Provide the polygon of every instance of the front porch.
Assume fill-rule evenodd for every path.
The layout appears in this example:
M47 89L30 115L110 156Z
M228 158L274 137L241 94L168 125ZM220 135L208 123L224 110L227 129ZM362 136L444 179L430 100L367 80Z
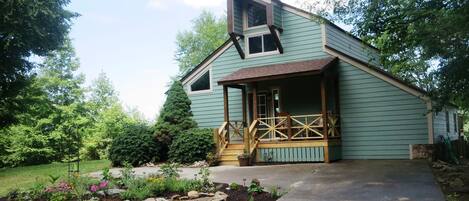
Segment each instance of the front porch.
M220 127L214 130L214 137L217 147L217 153L221 160L222 164L237 164L237 154L248 153L253 161L259 163L328 162L341 159L341 150L338 87L338 77L334 67L336 58L328 58L318 63L318 60L243 69L237 71L217 82L223 86L224 108L224 121ZM242 120L234 120L230 119L230 99L229 95L231 90L241 90Z

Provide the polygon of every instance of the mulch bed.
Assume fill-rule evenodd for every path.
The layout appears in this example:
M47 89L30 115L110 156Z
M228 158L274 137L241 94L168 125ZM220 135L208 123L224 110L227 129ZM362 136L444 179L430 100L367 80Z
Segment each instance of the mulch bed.
M226 193L228 196L228 201L248 201L249 196L248 193L247 187L241 186L236 190L227 190L229 184L225 184L217 183L216 182L217 190ZM255 201L274 201L277 199L272 198L270 193L264 192L262 193L258 193L254 195L253 196ZM117 196L112 197L106 196L108 197L101 197L100 195L100 201L122 201L124 200ZM173 195L178 194L176 193L168 193L163 196L160 197L164 197L169 198ZM4 198L0 198L0 201L6 201L8 200Z
M218 186L221 187L217 190L224 192L228 195L228 201L248 201L249 196L248 193L247 187L241 186L236 190L227 190L228 185L226 184L222 184ZM255 201L274 201L277 199L272 198L270 193L265 192L253 195Z
M435 162L432 164L432 168L435 178L440 185L441 188L448 200L459 200L464 201L469 200L469 160L464 160L458 165L450 164L440 161Z

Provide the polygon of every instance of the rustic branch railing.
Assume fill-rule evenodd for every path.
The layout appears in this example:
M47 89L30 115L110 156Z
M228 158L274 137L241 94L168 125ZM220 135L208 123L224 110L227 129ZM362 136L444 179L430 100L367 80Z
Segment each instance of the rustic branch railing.
M258 133L257 135L259 140L263 141L268 140L282 140L289 139L288 132L287 134L288 122L289 118L286 116L281 116L277 117L273 117L259 118L257 119L259 123L258 128Z
M225 122L217 129L215 129L215 133L216 137L215 141L217 149L217 156L220 156L229 143L229 138L228 134L229 130L229 122Z
M252 122L252 123L247 130L247 133L249 137L248 141L249 147L249 154L252 156L259 142L259 141L256 135L257 131L257 127L260 121L256 120Z
M291 138L292 139L320 139L324 138L324 135L322 134L322 130L324 127L323 121L322 114L316 114L312 115L307 115L291 116L293 134Z

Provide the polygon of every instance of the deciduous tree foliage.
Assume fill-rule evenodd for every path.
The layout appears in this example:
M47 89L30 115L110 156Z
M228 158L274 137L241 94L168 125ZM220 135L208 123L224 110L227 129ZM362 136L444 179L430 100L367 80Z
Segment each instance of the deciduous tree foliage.
M201 62L211 53L221 45L228 39L227 30L226 17L217 18L214 14L208 11L203 11L199 17L193 20L193 25L192 29L178 33L176 43L178 47L174 57L178 63L181 74L185 74Z
M45 56L49 51L54 50L62 45L70 28L71 20L78 15L65 9L70 0L52 0L34 1L12 0L0 0L0 127L3 127L16 121L14 114L24 110L24 105L29 103L16 96L31 82L31 71L35 64L29 60L29 57L34 55Z
M455 103L467 110L469 101L469 1L461 0L442 1L438 0L407 0L403 1L389 0L358 0L340 1L327 0L325 8L335 8L325 16L333 20L340 21L353 26L354 34L378 47L382 52L381 57L385 69L402 78L427 90L438 103L437 107L450 102ZM311 5L312 1L305 1Z
M197 126L196 122L192 119L193 115L191 109L191 102L186 94L180 81L173 81L172 85L166 94L167 96L166 100L160 113L157 121L155 127L155 135L158 140L164 144L165 152L175 136L180 135L186 131L193 128Z

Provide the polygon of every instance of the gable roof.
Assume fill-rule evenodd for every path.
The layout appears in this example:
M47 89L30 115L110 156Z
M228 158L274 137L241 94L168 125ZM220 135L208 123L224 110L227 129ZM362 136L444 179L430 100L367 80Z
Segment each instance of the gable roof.
M340 59L345 57L379 74L395 82L390 82L392 84L400 88L402 88L394 83L397 83L416 91L420 96L426 96L427 92L424 90L401 79L378 67L368 63L359 60L349 55L326 45L324 45L326 49L329 49L340 54ZM277 1L279 3L290 11L294 11L296 14L299 14L307 18L315 17L319 19L324 23L326 23L349 35L355 39L372 48L379 51L380 50L362 40L341 28L325 18L307 11L301 9L285 3ZM224 43L213 52L198 65L191 70L180 79L184 84L190 76L194 73L198 71L202 67L207 66L209 61L211 61L220 55L229 47L233 44L231 40L227 39ZM417 94L411 93L415 96Z
M338 59L335 57L329 57L327 58L295 62L267 65L257 67L245 68L238 70L227 76L218 81L218 84L230 84L241 83L245 82L276 79L289 77L294 76L315 74L323 72L323 71Z

